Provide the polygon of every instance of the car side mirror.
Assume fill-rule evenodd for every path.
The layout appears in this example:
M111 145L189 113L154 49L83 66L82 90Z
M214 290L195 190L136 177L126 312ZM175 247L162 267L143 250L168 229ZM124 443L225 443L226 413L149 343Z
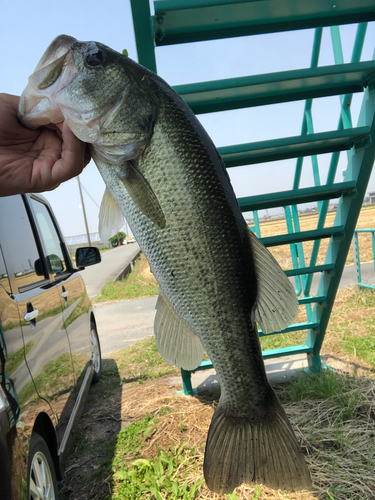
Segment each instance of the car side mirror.
M51 267L52 272L54 273L58 273L63 271L64 270L64 266L61 259L57 255L53 254L47 256L47 260L48 260Z
M81 269L91 265L93 265L101 262L101 256L99 251L97 247L81 247L76 250L75 258L76 266Z
M58 256L54 254L47 255L47 259L50 265L51 271L55 274L62 272L64 269L64 265L62 261ZM34 263L34 267L36 275L39 276L45 276L44 267L42 263L41 259L37 259Z

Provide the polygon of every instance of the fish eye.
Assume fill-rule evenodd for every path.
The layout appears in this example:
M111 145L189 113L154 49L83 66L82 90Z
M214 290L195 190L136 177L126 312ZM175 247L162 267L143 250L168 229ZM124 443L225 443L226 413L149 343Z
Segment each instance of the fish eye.
M96 67L102 64L104 60L105 56L103 51L99 49L90 52L86 55L85 59L85 63L87 67Z

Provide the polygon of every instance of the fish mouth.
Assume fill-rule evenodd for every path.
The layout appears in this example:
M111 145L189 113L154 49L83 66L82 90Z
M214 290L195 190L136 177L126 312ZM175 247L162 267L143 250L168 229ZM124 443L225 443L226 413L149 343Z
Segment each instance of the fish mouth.
M18 111L18 118L21 124L29 128L35 128L52 123L59 123L63 121L64 117L59 107L54 104L56 93L69 84L76 77L78 70L74 63L72 51L72 47L78 41L74 38L67 35L60 35L51 42L40 60L33 73L29 78L29 82L22 94L20 99ZM64 72L64 84L62 84L60 77Z

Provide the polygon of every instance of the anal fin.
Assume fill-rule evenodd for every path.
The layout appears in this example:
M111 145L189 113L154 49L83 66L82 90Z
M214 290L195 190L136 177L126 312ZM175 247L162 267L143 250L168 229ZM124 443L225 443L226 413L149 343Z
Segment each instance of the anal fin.
M249 228L249 235L257 277L258 294L256 303L253 309L253 317L264 333L270 333L283 330L288 326L293 323L298 313L299 306L297 297L294 288L276 260L266 247L261 243L253 232Z
M157 346L160 354L169 364L177 366L186 370L193 370L199 366L203 358L204 353L202 345L199 338L183 321L178 315L161 290L159 290L159 295L156 306L156 314L154 324L154 330Z

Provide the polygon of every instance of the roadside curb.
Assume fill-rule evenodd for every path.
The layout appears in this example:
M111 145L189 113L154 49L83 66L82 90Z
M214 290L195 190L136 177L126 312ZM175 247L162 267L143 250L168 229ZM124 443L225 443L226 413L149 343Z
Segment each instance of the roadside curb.
M139 257L142 252L139 248L132 256L130 261L122 271L115 277L113 281L117 281L125 279L128 274L133 270L134 265L136 261Z

